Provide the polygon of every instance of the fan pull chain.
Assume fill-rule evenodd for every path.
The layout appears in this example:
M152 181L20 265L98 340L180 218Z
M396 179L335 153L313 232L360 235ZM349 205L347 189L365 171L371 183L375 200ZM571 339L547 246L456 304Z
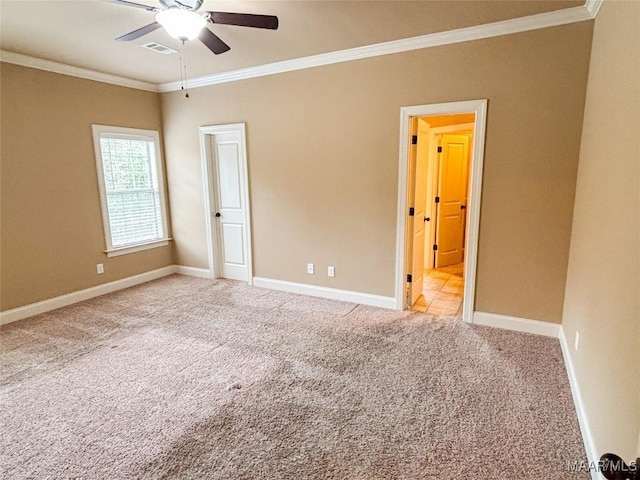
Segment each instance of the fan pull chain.
M187 61L183 62L182 55L182 48L184 45L184 40L180 49L179 62L180 60L180 74L181 90L185 92L185 98L189 98L188 88L187 83L187 77L186 62Z
M187 68L186 63L185 61L184 68L184 85L183 89L185 92L185 98L189 98L188 88L187 79L188 79L187 74Z

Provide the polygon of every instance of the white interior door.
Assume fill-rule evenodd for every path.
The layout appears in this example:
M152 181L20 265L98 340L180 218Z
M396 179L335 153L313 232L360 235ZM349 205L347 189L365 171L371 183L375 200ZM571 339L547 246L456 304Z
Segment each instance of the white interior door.
M439 161L439 169L438 194L439 198L436 235L437 239L436 264L438 268L459 263L463 261L467 189L467 172L469 157L469 136L463 135L443 134L441 145L442 149Z
M415 303L423 289L423 275L425 244L426 239L425 218L427 178L428 145L429 131L429 124L422 119L418 119L417 132L417 141L415 174L415 184L413 202L414 211L413 222L412 282L411 289L411 304Z
M215 276L251 282L251 274L248 187L244 128L228 128L220 127L215 133L208 135L210 142L210 176L211 180L209 213L211 217L212 247Z
M433 247L436 239L435 235L436 217L436 205L434 201L437 190L438 168L437 138L433 131L433 129L429 128L429 134L424 140L428 150L427 159L427 174L426 191L425 214L425 228L424 269L426 270L435 268L435 254ZM419 138L419 142L423 140Z

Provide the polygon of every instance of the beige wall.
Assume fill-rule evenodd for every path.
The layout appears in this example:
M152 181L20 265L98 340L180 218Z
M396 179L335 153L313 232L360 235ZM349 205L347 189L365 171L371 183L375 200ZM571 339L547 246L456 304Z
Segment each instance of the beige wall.
M580 345L577 353L571 347L571 354L599 455L611 451L633 461L640 453L640 253L640 3L606 1L597 18L595 25L580 158L563 323L569 344L573 345L576 330L580 332Z
M177 263L206 269L207 256L198 132L198 126L242 122L247 122L249 168L253 231L254 274L258 276L390 296L394 295L399 126L399 113L402 106L485 98L489 101L476 305L477 310L556 322L561 320L575 182L592 30L591 21L577 24L478 41L362 60L192 90L188 100L179 92L162 95L166 148L173 213L173 233L176 240ZM306 262L316 263L319 274L309 277L305 272ZM325 274L327 264L336 266L336 277L330 280Z
M1 196L0 275L1 287L0 308L6 310L172 264L171 246L108 259L103 252L105 247L91 127L93 123L161 130L160 102L157 94L2 63L1 71ZM97 276L96 263L104 263L106 274Z

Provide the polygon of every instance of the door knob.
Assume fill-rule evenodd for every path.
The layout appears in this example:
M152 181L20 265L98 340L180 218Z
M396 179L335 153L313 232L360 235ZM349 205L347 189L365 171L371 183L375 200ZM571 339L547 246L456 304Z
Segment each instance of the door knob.
M461 205L460 208L461 209L463 210L466 209L466 205Z
M431 221L430 220L430 217L425 217L424 221L427 222Z
M216 212L215 215L216 218L222 217L221 216L220 212Z

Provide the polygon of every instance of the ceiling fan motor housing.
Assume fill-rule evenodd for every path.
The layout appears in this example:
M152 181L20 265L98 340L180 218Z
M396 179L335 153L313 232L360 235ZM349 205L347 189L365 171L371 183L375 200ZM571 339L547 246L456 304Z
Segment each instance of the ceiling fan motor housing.
M126 6L143 9L156 14L156 21L119 37L115 40L122 41L133 41L164 26L165 31L174 38L184 41L197 38L210 50L217 55L227 52L230 48L227 44L214 33L206 27L207 23L276 30L279 24L278 17L271 15L210 11L198 13L197 10L203 5L203 0L158 0L163 8L155 7L130 0L104 0Z
M179 2L172 0L158 0L165 8L185 6L190 8L191 10L196 11L202 6L203 0L179 0Z

